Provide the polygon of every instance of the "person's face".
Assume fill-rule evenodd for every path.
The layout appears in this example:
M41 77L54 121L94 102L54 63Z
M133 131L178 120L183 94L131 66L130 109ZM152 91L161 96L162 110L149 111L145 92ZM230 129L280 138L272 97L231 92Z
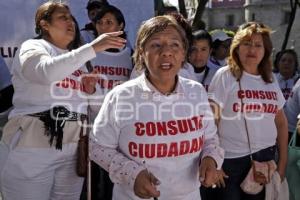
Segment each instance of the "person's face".
M185 50L183 41L178 31L173 27L169 26L164 30L160 32L154 34L149 38L145 44L144 48L142 50L142 57L147 68L149 72L149 78L152 84L156 85L167 84L171 84L175 82L175 78L183 63L185 59Z
M223 60L229 56L229 52L231 43L231 39L227 39L229 40L222 41L218 48L216 49L215 50L215 58L219 60Z
M75 34L75 24L69 10L63 7L58 7L54 12L51 17L51 21L49 22L43 20L42 19L41 24L44 30L46 30L49 36L50 41L54 43L57 46L63 48L67 46L70 42L74 40Z
M111 13L106 13L101 19L97 21L95 26L98 34L100 35L100 34L112 32L118 31L122 30L123 26L123 23L119 24L115 16Z
M238 49L238 53L241 64L246 68L251 67L257 68L260 63L261 62L265 52L265 50L262 35L260 34L253 34L250 39L251 40L247 40L241 41L241 42Z
M284 53L281 57L278 63L278 67L280 74L286 78L291 78L293 75L295 71L296 65L296 63L293 55L289 53Z
M191 46L191 51L189 55L189 62L194 66L198 68L204 67L207 63L211 50L208 40L202 39L201 40L197 40L193 41L192 48Z
M94 8L89 11L88 12L88 16L91 21L94 19L98 11L100 11L100 8L95 8L97 7Z

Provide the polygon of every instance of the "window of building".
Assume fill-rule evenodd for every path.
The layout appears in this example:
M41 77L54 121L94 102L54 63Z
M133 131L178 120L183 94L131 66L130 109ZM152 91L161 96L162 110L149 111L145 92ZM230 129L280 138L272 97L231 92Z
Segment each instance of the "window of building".
M235 21L234 15L227 15L226 18L226 26L234 26L234 19Z
M257 20L254 18L256 18L255 13L252 13L251 18L252 22L253 21Z
M284 17L283 24L288 24L291 14L291 12L289 11L285 11L284 13Z

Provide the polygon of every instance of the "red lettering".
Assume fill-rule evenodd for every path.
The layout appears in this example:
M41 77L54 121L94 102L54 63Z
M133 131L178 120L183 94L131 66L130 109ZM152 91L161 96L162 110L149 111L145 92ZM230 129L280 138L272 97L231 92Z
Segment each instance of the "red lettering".
M136 128L136 135L139 136L143 136L145 134L144 125L143 123L138 122L134 124Z
M201 129L199 127L198 117L196 115L194 118L193 116L191 120L193 120L196 127L196 131L197 130Z
M181 141L180 144L180 150L179 155L183 155L188 153L190 148L190 142L188 141Z
M244 91L243 90L239 90L238 93L238 98L240 99L244 98Z
M70 87L69 86L69 79L67 78L63 80L61 84L61 87L66 88Z
M114 75L114 68L112 67L108 67L108 74L110 75Z
M196 130L194 126L193 128L193 125L191 119L187 119L188 125L191 133L192 132Z
M252 91L253 98L255 99L259 99L259 91Z
M145 144L145 157L148 158L154 158L155 156L155 146L157 145L153 144Z
M267 107L267 112L269 113L273 113L274 107L274 105L273 104L269 104Z
M177 143L173 142L170 144L168 155L168 157L174 157L178 156L178 148Z
M139 153L139 157L141 158L145 158L144 157L143 144L139 144L138 147L139 145L138 149Z
M114 85L114 81L112 80L108 80L108 84L107 88L110 89L112 89Z
M187 120L177 120L179 132L181 133L185 133L188 132Z
M72 89L76 89L76 82L72 79L70 79L70 86Z
M108 74L108 68L103 66L101 66L100 69L100 73L103 74Z
M157 156L158 158L162 157L166 157L167 155L167 146L168 148L167 144L163 143L159 143L161 144L157 144Z
M157 127L157 133L159 136L163 135L167 135L167 129L166 122L158 122L156 123Z
M172 120L173 121L169 121L168 120L167 125L169 129L168 130L168 134L172 135L176 135L178 132L177 128L176 127L176 121Z
M245 93L246 98L252 98L251 91L250 90L246 90Z
M272 92L272 96L274 100L277 100L277 93L276 92ZM293 91L289 90L289 94L290 93Z
M266 93L266 97L269 101L270 100L272 99L272 95L271 92L265 92Z
M202 118L203 120L203 115L201 115L200 117L199 115L198 128L199 129L201 129L203 127Z
M80 70L77 70L71 74L74 75L76 77L78 77L82 74L84 73Z
M152 136L156 135L156 130L155 123L153 122L147 122L146 125L146 133L148 136Z
M121 68L116 68L115 70L115 74L119 76L121 76L123 71L123 69Z
M198 139L193 139L192 142L191 148L189 153L193 153L197 152L199 148Z
M200 136L202 137L199 137L199 147L198 151L200 151L204 143L204 136Z
M128 146L130 155L134 157L137 157L137 144L133 142L129 142Z
M260 99L265 99L266 98L265 95L264 91L259 91Z
M233 106L233 112L238 112L239 110L239 104L238 103L234 103Z

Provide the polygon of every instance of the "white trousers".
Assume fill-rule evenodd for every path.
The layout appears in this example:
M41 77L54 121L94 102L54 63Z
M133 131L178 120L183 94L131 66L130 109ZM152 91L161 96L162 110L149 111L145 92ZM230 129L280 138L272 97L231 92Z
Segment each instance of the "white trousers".
M62 151L51 148L39 148L15 147L19 137L22 133L19 130L14 137L10 145L0 143L0 188L3 200L76 200L80 198L83 182L83 178L77 176L75 169L76 163L77 143L64 144Z

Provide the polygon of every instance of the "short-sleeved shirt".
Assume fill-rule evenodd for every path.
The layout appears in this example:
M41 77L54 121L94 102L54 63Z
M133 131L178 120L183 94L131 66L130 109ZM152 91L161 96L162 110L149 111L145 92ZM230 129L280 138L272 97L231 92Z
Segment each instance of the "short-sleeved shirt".
M263 149L274 145L277 137L277 131L274 120L277 112L284 107L285 100L279 87L276 81L269 83L264 82L260 75L253 75L243 71L242 77L240 81L241 85L241 89L239 89L239 83L230 71L228 66L221 68L216 72L208 90L209 98L216 102L220 106L222 113L219 124L219 133L221 146L225 151L225 158L232 158L241 157L250 154L250 151L248 145L247 133L245 128L244 115L246 118L249 134L251 144L252 152L256 152ZM241 107L241 98L242 98L244 105Z

